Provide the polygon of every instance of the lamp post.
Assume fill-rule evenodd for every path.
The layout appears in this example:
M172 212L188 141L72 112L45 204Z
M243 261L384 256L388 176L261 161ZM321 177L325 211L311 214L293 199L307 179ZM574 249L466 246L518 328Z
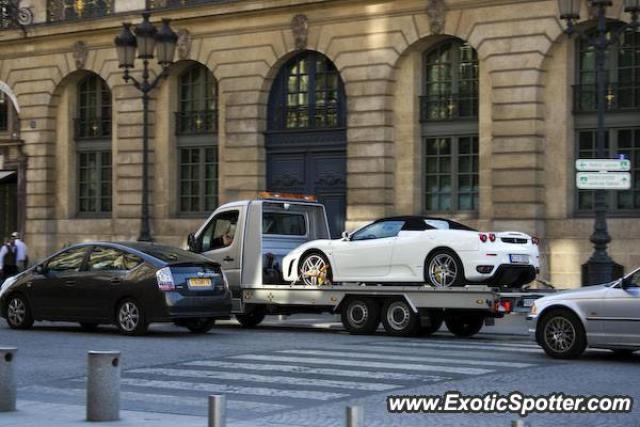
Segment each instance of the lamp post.
M160 31L149 21L150 15L149 10L142 13L143 20L131 32L131 23L123 23L122 31L114 40L118 57L119 67L124 69L123 79L127 82L132 81L135 88L142 92L143 110L143 168L141 222L138 241L152 241L150 226L149 209L148 121L148 115L150 92L157 86L160 81L168 76L168 68L173 62L178 35L170 28L169 19L163 19ZM130 75L130 71L134 66L136 53L138 49L138 58L143 60L142 80L140 81ZM154 79L150 81L149 62L153 58L156 51L158 63L163 69Z
M580 17L581 0L558 0L558 6L560 13L560 18L568 23L565 32L569 37L576 34L588 43L595 50L596 82L597 123L596 157L601 158L606 158L606 143L605 110L607 77L606 72L606 52L610 46L619 43L621 37L626 30L639 28L638 16L640 12L640 0L624 0L625 11L631 14L631 22L622 25L611 31L607 27L607 8L612 5L612 0L589 0L590 5L595 9L597 20L596 32L592 35L578 29L575 25ZM606 190L595 190L595 200L594 204L595 216L594 229L590 239L594 246L594 252L585 265L585 277L587 284L595 284L608 282L614 279L614 263L607 251L607 246L611 240L607 225L607 219Z

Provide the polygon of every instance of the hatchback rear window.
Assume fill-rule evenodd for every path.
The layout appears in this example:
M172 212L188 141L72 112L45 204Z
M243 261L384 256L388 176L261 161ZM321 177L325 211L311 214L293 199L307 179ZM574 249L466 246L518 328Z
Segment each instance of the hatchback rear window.
M146 254L165 262L170 263L195 262L197 263L210 262L208 259L200 255L174 247L159 245L137 245L132 247Z
M301 214L292 213L270 212L264 212L262 224L263 234L270 235L301 236L307 235L305 217Z

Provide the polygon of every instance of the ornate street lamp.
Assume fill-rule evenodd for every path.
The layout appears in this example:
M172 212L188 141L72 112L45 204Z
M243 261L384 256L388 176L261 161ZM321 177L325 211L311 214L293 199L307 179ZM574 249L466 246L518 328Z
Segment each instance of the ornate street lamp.
M621 25L613 30L608 29L606 11L612 4L612 0L589 0L589 4L596 10L597 24L595 34L589 34L575 27L580 17L580 8L583 0L558 0L558 7L560 14L560 18L566 21L567 25L565 32L570 36L577 34L593 48L595 52L596 75L597 129L596 156L600 158L606 158L606 136L605 119L607 80L606 71L606 53L609 47L620 42L620 38L628 29L639 29L640 0L624 0L624 10L631 14L631 22ZM588 284L606 283L614 279L614 263L607 252L607 245L612 241L608 231L606 214L607 210L605 190L595 190L595 201L594 205L595 215L594 229L590 239L594 246L594 251L591 257L584 266L583 283Z
M169 19L163 19L159 32L150 21L150 11L142 12L143 21L137 25L132 33L130 23L123 23L122 31L114 40L118 57L119 67L124 69L123 79L127 82L131 80L135 88L142 92L143 108L143 171L142 194L141 223L138 241L152 241L150 226L149 210L148 143L148 125L149 93L157 86L160 81L168 76L168 68L173 62L178 36L170 29ZM142 80L139 81L129 74L129 70L134 68L136 49L138 50L138 58L143 60ZM154 51L157 55L158 62L162 70L154 79L150 81L149 63L154 57Z

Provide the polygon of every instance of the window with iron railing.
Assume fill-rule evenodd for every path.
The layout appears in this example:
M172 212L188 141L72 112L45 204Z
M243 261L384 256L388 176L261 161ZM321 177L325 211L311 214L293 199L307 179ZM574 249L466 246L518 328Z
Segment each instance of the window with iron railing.
M218 129L217 98L217 84L211 72L204 66L200 64L195 64L181 74L179 78L179 111L175 113L176 125L176 134L183 135L209 133L215 133Z
M113 13L115 0L47 0L47 18L48 22L52 22L93 18L109 15Z
M92 74L81 81L78 85L78 102L76 119L74 119L74 135L76 139L108 139L111 135L112 114L111 99L111 94L109 89L105 82L99 76Z
M426 78L424 95L420 97L420 118L422 122L458 119L463 118L476 118L478 114L478 60L476 51L468 44L456 38L436 46L425 55L425 74Z

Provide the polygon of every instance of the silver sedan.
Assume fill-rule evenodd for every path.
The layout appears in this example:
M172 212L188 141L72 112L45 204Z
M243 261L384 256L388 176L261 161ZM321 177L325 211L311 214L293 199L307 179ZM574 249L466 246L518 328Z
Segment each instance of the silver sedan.
M611 283L562 292L541 298L535 301L527 318L532 326L529 331L534 334L538 344L552 357L566 359L579 357L587 347L611 349L616 352L629 353L640 349L640 268L623 278Z

